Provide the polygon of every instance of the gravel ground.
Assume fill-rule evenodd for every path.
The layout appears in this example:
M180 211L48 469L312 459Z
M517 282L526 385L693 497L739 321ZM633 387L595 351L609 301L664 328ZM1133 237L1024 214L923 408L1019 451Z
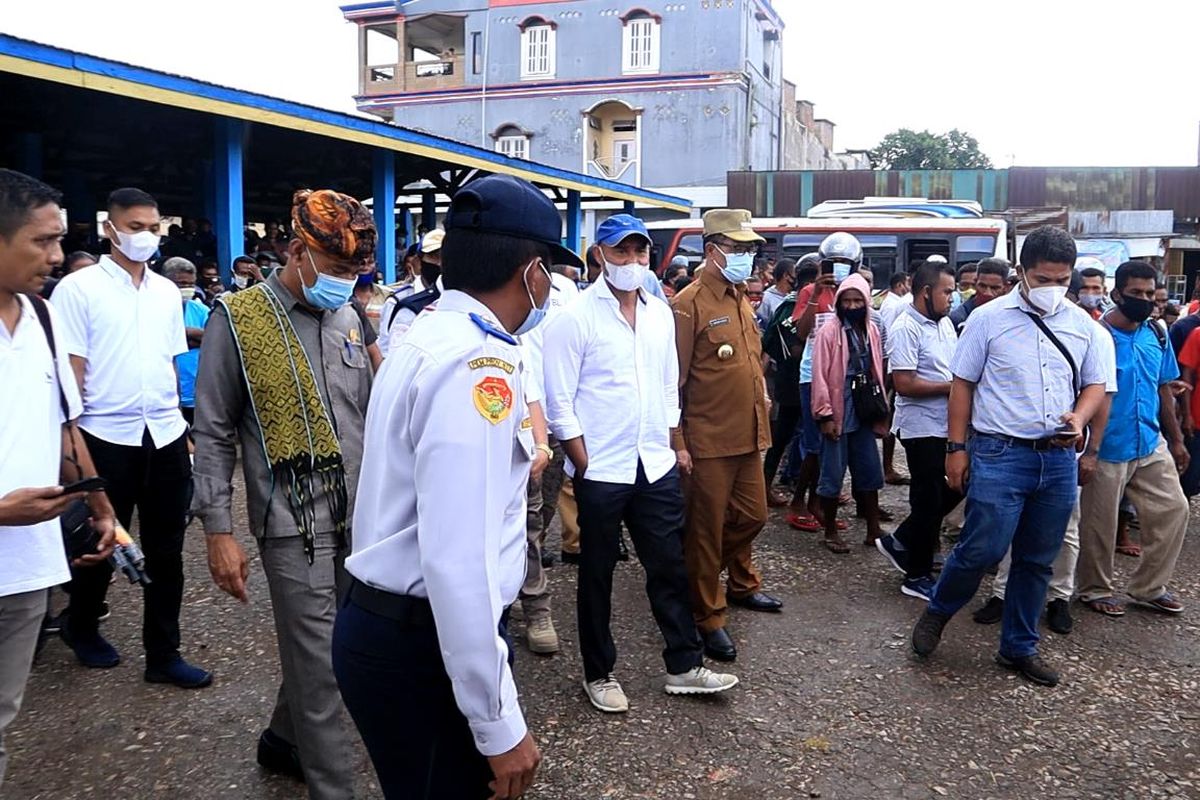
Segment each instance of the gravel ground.
M1134 609L1122 620L1108 620L1074 605L1077 624L1069 638L1046 632L1042 654L1064 672L1058 689L1037 689L993 664L999 628L977 626L964 612L950 624L940 651L925 665L910 657L906 638L922 605L898 592L898 577L874 550L858 547L847 557L820 548L816 535L792 532L777 509L755 548L769 590L786 602L782 616L732 610L729 628L739 646L739 687L717 698L675 698L664 695L660 638L651 619L637 562L618 566L613 630L620 650L617 671L633 706L626 716L607 716L593 710L583 696L573 610L574 567L557 566L550 572L562 652L551 658L532 656L521 645L521 624L516 623L518 686L546 761L530 800L613 798L830 798L1200 798L1200 550L1195 519L1176 574L1176 587L1192 611L1176 619ZM269 600L258 563L251 564L250 603L244 607L215 590L208 578L198 525L187 543L183 623L185 656L217 673L214 687L194 693L142 683L138 592L121 582L109 593L114 612L104 629L126 660L111 672L82 670L61 642L50 642L35 666L22 711L6 738L11 757L3 797L19 800L101 797L140 798L301 798L301 785L264 774L253 761L255 741L273 706L278 671ZM380 798L366 753L357 743L358 797ZM905 507L904 490L888 489L883 504L900 515ZM846 540L861 541L862 526L852 526ZM1117 556L1122 577L1135 562Z

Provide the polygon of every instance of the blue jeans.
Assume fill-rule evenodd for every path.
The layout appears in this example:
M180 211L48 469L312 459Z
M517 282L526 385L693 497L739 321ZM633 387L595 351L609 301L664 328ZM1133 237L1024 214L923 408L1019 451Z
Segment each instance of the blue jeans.
M843 433L837 441L832 441L823 436L820 463L820 476L816 493L823 498L837 498L841 492L846 470L851 470L852 489L855 493L881 490L884 484L882 464L874 432L870 427L860 427L849 433Z
M1039 638L1038 623L1045 601L1053 563L1061 546L1076 498L1077 469L1073 448L1040 451L981 433L972 438L969 449L970 467L964 524L960 540L947 558L929 604L930 612L950 616L960 610L975 594L986 570L1000 561L1011 545L1012 564L1003 613L1000 652L1004 657L1019 658L1036 654Z
M803 457L821 455L822 445L823 438L813 416L812 409L812 383L800 383L801 399L801 418L798 431Z

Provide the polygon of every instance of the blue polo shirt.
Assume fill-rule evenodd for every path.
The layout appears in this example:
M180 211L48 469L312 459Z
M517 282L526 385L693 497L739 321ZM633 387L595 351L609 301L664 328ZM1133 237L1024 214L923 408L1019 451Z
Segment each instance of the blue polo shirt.
M1169 345L1160 344L1160 339L1150 327L1154 322L1145 322L1131 333L1106 326L1114 339L1117 371L1117 392L1113 399L1107 427L1098 458L1106 462L1123 463L1147 457L1157 449L1160 435L1159 414L1160 407L1159 387L1179 377L1180 373L1173 350Z
M176 364L179 378L180 398L180 406L191 409L195 404L195 386L200 356L200 348L192 348L186 353L176 356ZM197 300L191 300L183 304L184 328L198 328L203 329L206 325L211 311L202 303Z

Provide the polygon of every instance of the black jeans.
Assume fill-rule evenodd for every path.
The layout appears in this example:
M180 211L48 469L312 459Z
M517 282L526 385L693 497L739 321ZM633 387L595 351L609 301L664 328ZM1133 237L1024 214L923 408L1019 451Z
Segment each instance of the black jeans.
M494 777L486 758L477 750L469 724L457 706L443 660L435 626L399 622L367 610L348 597L339 610L333 631L332 663L342 698L365 744L377 773L384 797L393 800L480 800L492 796L487 785Z
M900 439L906 453L911 480L909 492L910 513L893 535L907 551L907 578L914 579L930 575L944 517L962 501L963 496L949 487L945 480L946 439L934 437Z
M112 444L82 432L98 473L106 482L106 491L121 526L131 528L135 506L138 512L140 546L145 556L145 569L151 581L144 589L143 641L148 665L157 667L179 655L180 637L179 619L183 587L182 551L191 486L191 470L186 434L158 450L147 430L139 447ZM69 632L76 635L95 635L102 605L106 597L112 567L107 562L73 571L70 596Z
M769 493L781 460L783 453L788 450L799 425L801 414L801 405L781 405L778 409L777 417L774 423L772 431L772 444L764 459L764 471L767 489Z
M651 609L666 642L663 657L669 674L680 674L702 664L702 643L692 615L683 552L684 505L677 467L655 482L650 484L640 461L634 485L602 482L576 478L574 482L580 532L580 561L577 588L577 611L580 645L586 681L602 680L614 670L617 655L610 628L613 575L619 551L620 521L624 521L646 576L646 589Z

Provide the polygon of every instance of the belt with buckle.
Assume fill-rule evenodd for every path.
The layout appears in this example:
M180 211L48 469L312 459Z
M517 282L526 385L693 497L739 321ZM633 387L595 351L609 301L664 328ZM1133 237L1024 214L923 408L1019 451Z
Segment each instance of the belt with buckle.
M979 433L979 435L998 440L1014 446L1018 446L1028 448L1037 451L1047 451L1053 448L1058 449L1062 448L1055 445L1053 437L1046 437L1038 439L1026 439L1004 435Z
M420 628L434 627L434 616L428 599L409 595L401 595L372 587L354 578L347 595L347 600L367 611L394 621L407 627Z

